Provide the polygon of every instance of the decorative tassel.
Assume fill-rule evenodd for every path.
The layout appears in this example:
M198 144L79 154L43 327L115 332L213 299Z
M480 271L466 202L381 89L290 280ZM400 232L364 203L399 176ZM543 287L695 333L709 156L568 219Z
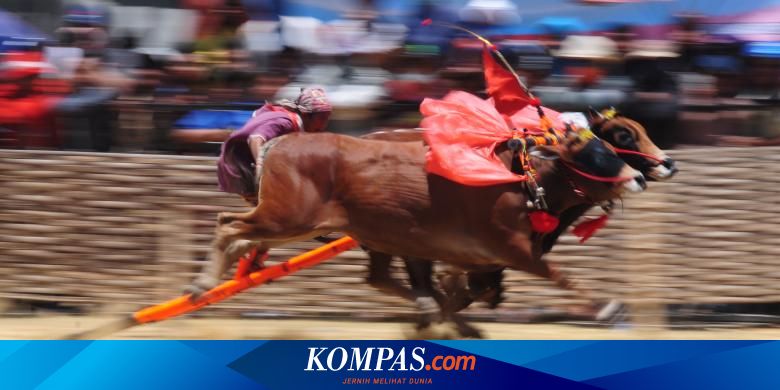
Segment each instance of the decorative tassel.
M580 237L580 244L584 243L600 229L606 226L609 217L608 213L596 218L590 218L576 225L572 231L575 236Z
M533 230L538 233L549 233L553 231L557 228L559 223L559 219L555 216L545 211L538 210L528 213L531 224Z

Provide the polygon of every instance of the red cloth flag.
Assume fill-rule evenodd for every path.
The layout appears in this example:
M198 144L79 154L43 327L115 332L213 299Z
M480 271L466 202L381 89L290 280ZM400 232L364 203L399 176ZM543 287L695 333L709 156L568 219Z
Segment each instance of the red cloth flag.
M510 117L520 110L529 105L531 98L522 87L513 73L495 60L491 49L486 46L483 51L483 61L485 82L488 95L493 98L496 109L499 113Z

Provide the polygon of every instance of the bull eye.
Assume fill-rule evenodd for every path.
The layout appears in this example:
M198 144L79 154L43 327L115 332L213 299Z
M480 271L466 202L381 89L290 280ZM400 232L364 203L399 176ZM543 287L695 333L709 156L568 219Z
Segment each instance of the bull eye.
M622 145L629 145L633 143L634 139L632 135L626 131L622 131L616 134L616 142Z

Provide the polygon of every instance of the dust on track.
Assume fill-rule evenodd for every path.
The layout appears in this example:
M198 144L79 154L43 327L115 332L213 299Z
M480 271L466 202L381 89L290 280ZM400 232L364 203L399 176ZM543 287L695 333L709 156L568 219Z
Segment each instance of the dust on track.
M158 323L142 325L112 334L108 339L334 339L338 340L353 339L434 339L454 337L454 332L448 325L437 325L430 333L417 333L411 323L389 322L370 322L294 319L241 319L181 318ZM550 324L475 323L488 339L780 339L780 328L740 328L726 329L674 330L646 326L618 329ZM0 317L0 339L58 339L74 333L86 331L105 324L118 318L110 316L58 316Z

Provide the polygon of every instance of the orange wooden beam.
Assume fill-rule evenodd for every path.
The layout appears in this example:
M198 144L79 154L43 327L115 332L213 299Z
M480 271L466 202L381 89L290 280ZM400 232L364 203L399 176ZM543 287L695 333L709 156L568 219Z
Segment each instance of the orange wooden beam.
M189 295L182 296L163 303L145 308L134 313L132 317L137 324L141 324L160 321L198 310L208 305L222 301L245 290L313 266L333 257L344 251L357 247L358 243L350 237L346 236L337 240L278 264L265 268L242 277L227 281L204 293L197 300L192 300Z

